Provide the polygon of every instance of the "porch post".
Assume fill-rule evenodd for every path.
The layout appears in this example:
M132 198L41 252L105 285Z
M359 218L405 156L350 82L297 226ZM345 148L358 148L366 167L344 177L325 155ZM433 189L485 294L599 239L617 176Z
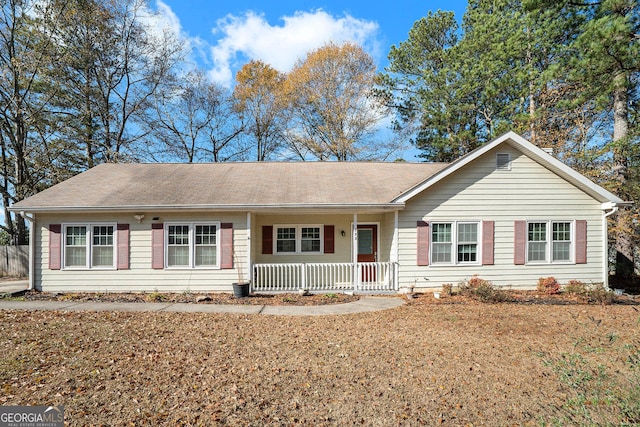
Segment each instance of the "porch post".
M253 280L252 273L253 275L252 260L251 253L252 255L251 235L251 227L252 229L251 220L251 212L247 212L246 225L246 261L248 272L247 270L247 275L249 283L252 283Z
M398 226L399 216L397 209L394 213L394 230L392 240L392 251L391 255L392 269L392 274L391 276L393 281L392 285L394 290L399 290L399 283L398 285L399 277L399 230Z
M354 291L358 289L360 280L358 273L358 226L358 216L357 212L353 214L352 244L352 252L353 274L353 281Z

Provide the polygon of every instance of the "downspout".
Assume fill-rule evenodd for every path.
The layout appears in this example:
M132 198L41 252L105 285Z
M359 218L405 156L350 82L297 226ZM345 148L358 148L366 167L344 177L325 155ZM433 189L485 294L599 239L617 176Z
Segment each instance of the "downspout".
M608 217L618 212L619 208L618 206L614 205L611 210L603 215L603 230L604 234L603 243L603 285L605 289L609 289L609 253L608 230Z
M21 210L20 215L29 222L29 260L28 267L29 283L28 290L33 290L35 286L34 268L35 262L35 244L34 239L35 231L34 233L35 223L35 213L30 216Z

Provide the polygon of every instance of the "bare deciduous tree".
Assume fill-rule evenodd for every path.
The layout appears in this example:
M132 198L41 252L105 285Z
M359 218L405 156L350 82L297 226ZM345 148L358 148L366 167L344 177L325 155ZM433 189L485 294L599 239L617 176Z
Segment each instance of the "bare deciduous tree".
M233 142L242 130L241 123L234 114L230 97L225 89L208 81L205 75L199 71L193 71L179 78L155 97L155 113L148 124L151 133L159 143L160 153L155 153L154 158L158 159L158 155L174 160L183 160L191 163L195 161L210 161L217 162L232 159L241 151Z

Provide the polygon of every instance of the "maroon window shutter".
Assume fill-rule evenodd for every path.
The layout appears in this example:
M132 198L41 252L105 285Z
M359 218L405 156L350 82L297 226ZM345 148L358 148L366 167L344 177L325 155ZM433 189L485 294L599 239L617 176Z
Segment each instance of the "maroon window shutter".
M526 244L527 240L526 235L526 221L515 221L514 228L514 265L525 265Z
M483 229L482 242L482 265L494 265L494 231L495 225L494 221L483 221L482 225Z
M54 270L61 270L61 224L49 224L49 269Z
M152 223L152 269L164 269L164 228L162 223Z
M429 261L430 231L429 223L424 221L417 221L417 266L425 266L429 265Z
M117 269L129 269L129 224L117 224Z
M576 264L587 264L587 224L586 220L576 220L576 247L575 252Z
M233 223L220 223L220 238L221 252L220 269L233 269Z
M273 226L267 225L262 226L262 254L273 254Z
M335 236L334 238L335 229L334 225L324 225L324 254L333 254L335 251Z

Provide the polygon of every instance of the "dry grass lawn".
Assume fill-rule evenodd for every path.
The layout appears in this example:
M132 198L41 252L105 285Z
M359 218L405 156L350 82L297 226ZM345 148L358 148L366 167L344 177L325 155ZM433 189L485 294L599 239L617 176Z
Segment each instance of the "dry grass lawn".
M461 299L435 301L424 295L399 309L355 315L316 317L274 317L258 315L147 313L0 311L0 405L64 405L66 425L226 425L230 426L347 425L388 426L436 425L459 426L576 425L639 425L639 406L640 314L636 305L614 305L484 304Z

